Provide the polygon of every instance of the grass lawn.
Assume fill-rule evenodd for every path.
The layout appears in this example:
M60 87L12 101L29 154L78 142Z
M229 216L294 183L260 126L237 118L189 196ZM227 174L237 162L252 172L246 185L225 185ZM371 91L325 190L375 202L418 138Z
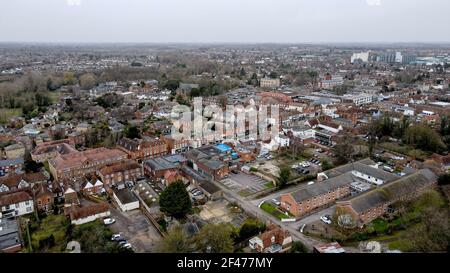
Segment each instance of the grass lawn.
M273 182L269 182L265 184L265 187L268 189L274 188L275 187Z
M4 124L8 123L10 119L14 117L18 117L22 115L22 111L21 108L9 109L4 108L0 108L0 124Z
M31 237L32 245L34 251L39 250L39 242L53 235L54 239L55 245L44 251L47 252L61 252L66 246L66 235L68 224L66 217L62 214L58 215L50 215L44 218L40 223L37 229L31 233Z
M238 194L243 197L246 197L251 195L251 194L248 190L244 189L243 189L239 191Z
M268 203L264 202L260 207L261 209L270 214L276 217L281 220L281 219L285 219L293 217L291 216L286 215L278 209L275 205Z
M54 91L50 92L47 92L47 94L50 98L51 102L54 104L58 102L59 101L60 93L59 91Z
M385 233L387 231L388 227L388 222L381 219L375 219L371 224L375 231L379 234Z
M424 158L428 156L428 154L427 153L423 151L418 149L414 149L414 147L407 145L401 145L397 143L387 142L382 142L384 143L380 143L380 146L385 149L391 151L411 156L414 156L418 158Z

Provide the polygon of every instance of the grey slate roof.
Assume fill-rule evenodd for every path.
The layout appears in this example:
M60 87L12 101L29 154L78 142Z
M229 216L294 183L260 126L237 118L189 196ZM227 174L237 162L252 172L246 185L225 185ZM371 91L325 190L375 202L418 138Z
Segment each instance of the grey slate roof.
M16 159L12 159L0 160L0 167L4 167L14 165L20 164L24 164L24 159L22 158L14 158Z
M144 164L148 165L151 169L156 171L168 169L172 169L177 167L177 165L170 162L161 157L157 157L159 158L155 158L147 160Z
M370 159L368 158L352 163L347 164L330 170L324 173L330 178L349 172L353 170L375 177L384 181L392 181L398 178L398 176L378 168L371 167L370 165L375 165L376 163Z
M405 176L395 181L384 184L378 188L347 199L350 203L353 209L358 213L364 212L371 208L379 206L384 203L394 201L413 192L418 189L426 186L436 181L436 175L428 169L423 169L415 173Z
M0 220L0 250L8 248L20 244L19 230L18 225L16 220L12 219L3 218L1 219Z
M297 203L305 201L315 196L318 196L327 193L345 185L349 185L350 183L358 181L351 173L347 173L331 178L321 182L318 182L305 188L295 192L291 193L292 196Z

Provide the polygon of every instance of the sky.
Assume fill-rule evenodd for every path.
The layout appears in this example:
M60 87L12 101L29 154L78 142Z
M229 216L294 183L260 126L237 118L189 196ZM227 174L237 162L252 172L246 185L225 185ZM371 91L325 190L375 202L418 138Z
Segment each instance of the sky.
M450 42L450 0L444 0L0 0L0 42L33 42L130 43L222 43L313 43L382 42Z

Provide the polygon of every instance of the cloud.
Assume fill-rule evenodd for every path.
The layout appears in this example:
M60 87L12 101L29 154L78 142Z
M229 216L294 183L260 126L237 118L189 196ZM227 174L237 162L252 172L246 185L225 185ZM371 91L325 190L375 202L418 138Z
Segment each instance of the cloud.
M66 0L66 4L69 6L80 6L81 4L81 0Z
M366 0L367 5L372 6L381 6L381 0Z

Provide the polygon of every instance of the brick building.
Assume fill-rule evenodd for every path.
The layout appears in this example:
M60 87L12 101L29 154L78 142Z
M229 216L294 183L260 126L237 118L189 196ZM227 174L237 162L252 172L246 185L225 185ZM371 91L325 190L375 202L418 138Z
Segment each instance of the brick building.
M166 142L156 138L144 137L144 139L136 139L122 138L118 143L117 148L127 153L129 158L135 160L143 160L164 155L168 153L166 152L168 151Z
M97 176L102 180L105 185L114 185L121 184L127 181L131 181L135 182L138 178L143 176L143 171L141 165L131 160L126 161L117 163L105 166L100 169L96 172Z
M388 209L390 205L397 201L402 201L409 200L419 195L419 194L436 185L437 181L436 175L428 169L422 169L417 172L388 183L374 189L338 202L336 204L336 214L350 214L358 226L362 226L383 215Z
M67 178L77 178L82 177L85 175L94 173L99 169L107 165L117 163L127 159L127 154L119 149L97 148L84 151L61 155L61 154L49 160L49 169L53 176L57 180Z

